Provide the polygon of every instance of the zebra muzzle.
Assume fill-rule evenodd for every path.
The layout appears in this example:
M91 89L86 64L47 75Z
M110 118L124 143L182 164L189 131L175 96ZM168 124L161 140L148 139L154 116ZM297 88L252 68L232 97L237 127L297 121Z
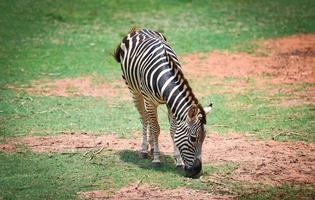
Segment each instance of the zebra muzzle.
M194 162L192 167L185 167L186 176L192 178L197 178L200 176L198 176L202 169L202 164L200 159L196 158Z

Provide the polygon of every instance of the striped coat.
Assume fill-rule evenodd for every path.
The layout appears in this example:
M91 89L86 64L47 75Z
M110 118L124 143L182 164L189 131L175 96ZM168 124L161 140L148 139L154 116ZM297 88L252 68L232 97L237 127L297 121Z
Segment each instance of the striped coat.
M169 111L169 117L171 125L170 131L174 144L174 155L177 167L184 166L188 176L198 174L201 169L201 149L205 134L204 125L206 122L206 113L210 110L212 105L204 109L199 103L183 74L182 69L177 57L171 47L167 44L166 39L161 33L147 29L137 30L133 29L126 35L118 46L114 54L115 60L121 64L122 76L132 95L136 106L140 114L140 118L143 126L142 139L141 156L145 158L148 154L149 145L153 156L153 164L157 167L160 163L159 156L160 154L158 140L160 130L157 118L157 106L165 103Z

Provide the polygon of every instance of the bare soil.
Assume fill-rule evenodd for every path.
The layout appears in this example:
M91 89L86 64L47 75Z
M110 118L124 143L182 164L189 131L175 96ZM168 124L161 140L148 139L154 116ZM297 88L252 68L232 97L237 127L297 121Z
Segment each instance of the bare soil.
M138 144L135 140L119 139L113 134L100 135L96 135L84 133L73 133L68 133L60 134L52 136L28 136L17 138L13 140L7 144L0 144L0 150L5 150L4 148L11 149L16 149L16 144L22 144L31 149L32 151L40 153L46 152L64 152L85 150L93 148L99 148L103 147L107 149L119 151L127 148L128 149L135 150L139 148ZM2 148L2 145L6 147Z
M315 34L309 34L305 35L298 35L276 39L268 40L264 42L259 42L261 46L258 50L256 54L221 52L216 51L206 54L195 53L184 56L180 59L184 61L183 68L186 74L192 77L208 76L223 77L230 77L243 78L254 77L264 82L279 83L315 83ZM257 55L263 52L268 55Z
M163 190L157 187L152 186L145 184L140 184L136 183L126 187L122 188L117 192L113 195L109 195L102 191L95 191L81 192L79 195L86 199L98 199L121 200L145 200L149 199L160 200L175 200L179 199L186 200L190 199L199 200L228 200L234 197L227 195L219 195L208 193L201 191L184 188L171 189L167 190Z
M235 134L228 135L224 137L213 134L205 141L203 148L203 160L212 163L236 162L240 164L238 168L232 175L234 179L258 183L273 184L271 185L286 183L315 183L315 144L311 144L302 142L289 142L267 141L261 141L250 139L250 138Z
M0 152L15 152L16 150L16 144L12 143L8 143L6 144L0 144Z
M315 34L308 34L306 35L297 35L264 41L257 42L260 47L253 54L225 52L214 51L210 53L196 53L183 56L179 59L183 61L183 69L187 78L196 83L194 90L195 94L199 97L207 96L212 93L229 94L239 94L248 91L258 91L267 95L266 98L273 98L275 101L274 95L281 94L285 96L278 96L276 103L281 106L311 105L315 105ZM298 88L304 85L304 89Z
M229 162L234 162L239 163L239 167L232 175L235 179L250 182L270 184L295 183L315 183L315 144L301 142L259 141L234 133L223 136L212 134L206 137L203 147L203 163L222 164ZM54 136L27 136L18 138L0 146L0 151L14 151L18 143L24 144L33 151L38 152L62 152L81 151L93 148L102 148L118 151L126 149L135 150L140 150L140 134L134 136L134 139L119 139L114 135L95 135L84 133L69 133L67 134L61 134ZM173 145L170 137L166 132L160 135L160 146L161 152L171 155L173 150Z

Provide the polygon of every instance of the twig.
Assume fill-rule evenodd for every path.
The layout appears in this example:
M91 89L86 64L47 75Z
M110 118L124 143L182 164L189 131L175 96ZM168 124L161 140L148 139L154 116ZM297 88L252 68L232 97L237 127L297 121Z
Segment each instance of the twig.
M47 113L49 113L58 109L59 108L53 108L49 110L40 111L33 114L41 114L49 112Z
M94 154L95 155L101 153L103 151L104 147L101 147L99 150L92 154Z
M29 96L29 97L26 98L29 99L31 101L33 101L33 98Z
M137 190L142 181L142 179L140 179L137 183L135 189Z
M92 151L94 150L90 150L86 151L83 155L83 156L87 156L87 154L88 154Z
M287 132L280 132L276 134L273 136L272 137L273 140L277 139L275 138L282 135L285 136L296 135L300 136L301 134L293 132L289 132L291 131Z
M92 155L91 155L89 160L92 160L97 154L101 152L104 148L102 147L101 149L96 152L92 152Z
M71 115L69 113L64 110L60 109L61 111L67 115Z

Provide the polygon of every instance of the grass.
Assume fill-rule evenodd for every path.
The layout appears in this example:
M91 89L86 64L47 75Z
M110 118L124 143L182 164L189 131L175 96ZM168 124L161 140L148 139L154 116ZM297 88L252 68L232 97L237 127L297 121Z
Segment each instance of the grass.
M75 4L71 2L45 0L40 2L18 0L14 1L3 0L0 4L0 27L0 65L1 69L0 84L28 82L34 78L43 77L55 78L85 74L96 73L105 77L110 80L118 77L120 73L119 68L111 57L111 53L123 36L132 26L147 27L164 32L176 52L180 54L198 51L210 51L214 49L232 49L236 47L247 51L253 47L248 43L252 40L287 35L296 33L315 32L315 15L313 11L315 7L311 0L295 1L291 0L271 1L238 1L234 0L224 1L146 1L102 1L98 0L88 1L81 1Z
M2 136L17 136L33 134L34 135L45 135L56 134L64 132L88 132L98 134L114 133L121 137L128 136L132 132L139 131L141 127L139 116L132 102L120 101L115 100L116 103L112 103L113 99L103 98L85 97L81 96L75 97L53 97L31 96L6 90L2 92L3 97L0 101L0 109L2 114L0 118L0 132ZM231 132L244 132L251 133L257 137L265 139L272 139L275 135L277 140L299 140L315 142L314 132L315 128L314 117L314 106L305 105L290 107L286 107L274 105L270 105L270 101L259 97L266 96L262 93L247 93L245 94L230 95L222 94L212 94L207 98L202 98L202 102L205 106L209 98L215 104L214 111L208 118L208 129L222 133ZM159 110L159 119L161 128L167 132L169 128L167 113L165 106L161 106Z
M1 165L1 176L0 193L2 198L6 199L10 199L14 197L14 199L68 199L73 198L76 190L89 188L93 187L93 184L101 184L101 180L96 178L101 174L101 170L99 167L92 165L87 166L85 162L80 160L77 156L62 156L56 154L52 156L42 154L38 155L30 153L16 154L4 154L0 153L1 161L6 163L5 165Z
M314 134L315 136L315 124L313 119L315 118L314 111L314 106L309 106L305 105L292 107L280 107L276 105L270 105L268 101L259 99L259 96L254 96L256 95L248 93L244 95L237 95L232 101L228 95L216 95L212 94L211 97L216 106L214 111L209 118L208 123L212 130L224 133L227 132L244 132L253 134L256 137L264 139L271 139L276 135L282 133L288 137L280 137L275 139L284 140L302 140L311 142L315 141ZM215 126L220 125L222 126Z
M36 154L28 152L8 154L4 153L0 153L1 161L6 164L0 166L1 177L0 182L0 196L4 199L10 199L14 196L14 199L67 199L74 198L78 192L96 189L109 190L117 189L125 185L142 180L143 183L160 186L163 188L176 188L180 186L185 186L191 188L203 188L204 184L198 179L188 179L182 176L182 174L175 169L173 165L173 159L167 155L162 157L163 164L161 168L157 169L153 168L149 160L140 160L136 152L126 150L118 153L106 152L98 155L91 160L81 154ZM216 172L221 171L220 167L224 168L224 165L216 167L206 166L204 171L208 174L212 174Z
M102 82L110 82L121 78L120 68L111 55L116 46L132 26L147 27L163 32L172 46L179 55L195 52L208 52L214 49L251 52L255 47L255 40L289 35L293 34L315 32L315 5L312 0L295 1L291 0L268 1L248 0L209 1L205 0L197 1L183 0L171 1L121 0L117 1L81 0L76 2L59 0L55 1L49 0L38 1L28 0L1 0L0 8L0 143L4 143L6 139L24 135L52 135L64 132L86 132L98 134L114 133L121 137L129 137L131 132L140 131L140 124L136 110L130 101L117 98L75 96L65 97L33 95L11 88L27 86L30 82L40 79L56 79L71 77L92 75ZM163 156L163 166L159 169L153 169L149 160L140 160L134 151L109 152L105 151L91 160L82 153L66 154L36 154L20 147L23 151L12 153L0 153L0 199L70 199L77 198L77 192L98 189L107 191L116 190L138 180L164 188L176 188L182 186L190 188L212 191L213 187L200 181L184 178L181 173L174 169L173 160L170 156ZM204 95L200 100L203 105L207 105L211 99L214 103L214 111L208 118L207 130L223 133L230 132L249 133L261 139L315 142L315 120L314 106L307 105L291 106L280 106L276 104L285 94L271 95L264 91L247 90L239 94L228 95L220 93L221 85L210 89L212 95ZM314 193L314 187L303 185L264 186L261 193L249 192L239 198L245 199L309 199ZM237 167L235 163L220 166L204 165L204 176L210 176L215 173L229 174ZM169 127L165 108L159 108L160 126L165 132ZM192 86L199 92L211 86L192 81ZM296 85L297 89L304 90L314 84ZM236 191L249 187L257 188L247 183ZM227 76L224 81L230 83L236 80ZM76 88L69 87L68 92L76 93Z
M132 102L128 102L112 103L113 99L104 98L84 97L80 96L76 97L53 97L31 96L24 93L18 93L6 90L2 90L2 99L0 99L0 109L1 113L0 122L0 132L2 136L17 136L33 134L38 135L57 134L63 132L90 132L98 134L114 133L121 137L125 136L132 132L140 130L140 125L139 115ZM163 129L168 129L169 125L168 121L166 107L159 109L160 124Z

